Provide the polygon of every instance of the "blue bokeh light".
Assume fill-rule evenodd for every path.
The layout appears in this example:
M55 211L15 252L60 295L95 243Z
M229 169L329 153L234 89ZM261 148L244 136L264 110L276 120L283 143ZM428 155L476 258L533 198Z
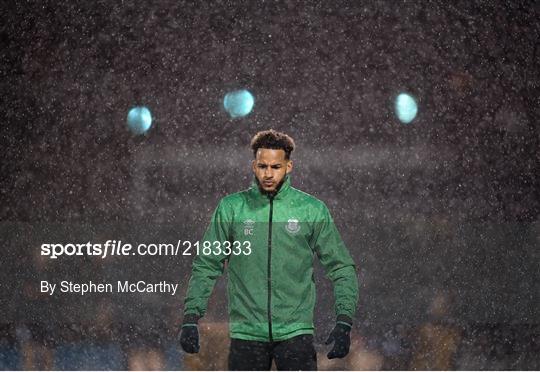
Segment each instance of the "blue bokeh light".
M225 109L229 114L232 118L236 118L243 117L247 115L252 111L254 104L254 98L252 94L247 90L238 90L236 91L230 92L225 95L223 103Z
M150 110L146 107L142 106L138 106L130 109L128 113L127 120L127 124L132 133L139 135L143 134L148 131L151 126L152 122L152 116Z
M410 95L405 93L400 93L397 97L395 101L395 111L398 118L402 123L407 124L411 123L417 115L418 111L418 107L416 102L414 98Z

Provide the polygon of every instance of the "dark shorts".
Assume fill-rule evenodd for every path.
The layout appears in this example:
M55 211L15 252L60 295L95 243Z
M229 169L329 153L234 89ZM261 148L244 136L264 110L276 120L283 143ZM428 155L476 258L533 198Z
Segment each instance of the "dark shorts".
M271 342L264 342L235 339L231 339L231 343L228 362L228 366L229 370L271 370L272 360L275 360L277 370L317 370L316 353L313 342L313 335L300 335L287 340Z

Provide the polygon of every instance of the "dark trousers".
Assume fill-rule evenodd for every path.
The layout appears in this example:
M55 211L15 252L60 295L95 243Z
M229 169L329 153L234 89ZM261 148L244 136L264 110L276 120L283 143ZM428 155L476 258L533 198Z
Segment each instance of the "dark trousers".
M313 335L300 335L287 340L272 342L267 342L251 341L236 339L231 339L231 343L228 362L228 366L229 370L271 370L272 360L274 360L278 370L317 370L316 353L313 342Z

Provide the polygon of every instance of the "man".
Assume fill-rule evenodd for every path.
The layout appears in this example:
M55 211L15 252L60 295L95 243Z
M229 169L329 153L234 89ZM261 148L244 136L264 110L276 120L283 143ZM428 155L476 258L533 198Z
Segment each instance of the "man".
M226 196L220 202L201 243L213 248L199 253L194 262L185 301L184 316L180 339L183 349L190 354L199 351L198 321L205 313L208 300L218 276L222 274L226 263L228 272L229 328L231 340L228 364L230 370L269 370L273 359L279 370L317 370L316 355L313 343L313 316L316 294L313 272L313 261L316 254L334 285L336 324L326 343L334 343L333 349L328 354L328 358L343 358L349 352L350 332L358 298L358 287L355 266L334 224L325 204L312 196L291 187L289 174L294 166L290 157L295 144L288 135L272 130L258 132L252 140L251 145L255 158L251 165L256 179L250 189Z

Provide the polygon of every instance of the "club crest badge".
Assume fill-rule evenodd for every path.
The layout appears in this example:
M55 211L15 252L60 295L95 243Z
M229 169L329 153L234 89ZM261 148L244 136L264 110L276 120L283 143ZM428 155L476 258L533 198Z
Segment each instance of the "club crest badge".
M254 225L255 227L255 221L251 220L252 219L248 219L244 221L243 225L244 235L246 236L250 235L253 235Z
M285 228L289 233L294 234L298 233L300 231L301 227L299 223L298 219L292 218L290 219L288 219L288 221L286 225L285 224Z

